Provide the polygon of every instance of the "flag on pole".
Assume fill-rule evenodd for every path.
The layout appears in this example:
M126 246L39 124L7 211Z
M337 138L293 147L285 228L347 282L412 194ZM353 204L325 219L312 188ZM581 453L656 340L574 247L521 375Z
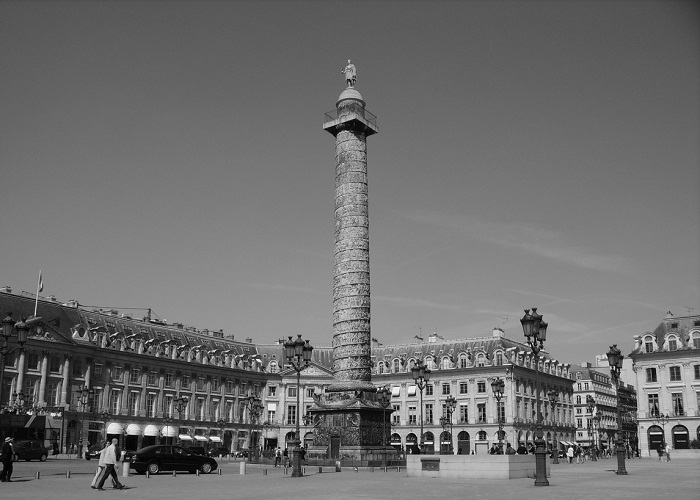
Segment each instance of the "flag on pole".
M44 286L43 285L42 272L40 269L40 273L38 283L38 292L36 293L39 293L43 291Z

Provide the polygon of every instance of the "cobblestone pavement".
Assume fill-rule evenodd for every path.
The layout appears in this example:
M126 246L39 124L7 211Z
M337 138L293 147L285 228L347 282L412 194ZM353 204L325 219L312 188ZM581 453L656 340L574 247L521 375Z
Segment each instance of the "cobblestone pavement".
M534 498L545 500L599 499L604 498L646 500L665 498L676 500L700 500L700 462L690 459L661 463L652 459L627 460L627 476L616 476L616 461L611 459L581 464L553 464L549 487L535 487L533 479L518 479L509 481L424 479L407 477L405 470L360 469L344 468L339 474L332 468L324 468L320 474L317 467L305 467L306 477L293 478L282 469L265 466L247 466L247 475L240 475L240 463L221 461L222 474L197 475L180 473L175 477L167 473L149 477L132 474L127 478L119 478L129 489L119 491L108 488L104 492L93 490L89 486L96 463L57 461L50 464L18 463L15 467L14 482L0 484L0 496L14 500L35 500L44 498L52 500L77 500L90 498L187 499L200 500L265 499L341 500L350 499L424 499L447 498L485 499ZM65 474L72 466L70 479ZM36 471L40 471L40 478L36 479Z

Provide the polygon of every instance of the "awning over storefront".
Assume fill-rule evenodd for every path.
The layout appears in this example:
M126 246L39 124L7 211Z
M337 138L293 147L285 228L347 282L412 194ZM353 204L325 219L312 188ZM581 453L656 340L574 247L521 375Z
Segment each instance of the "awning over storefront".
M184 441L192 441L192 437L186 434L181 434L177 437L181 440Z
M109 424L106 431L106 434L122 434L123 432L123 426L118 423L114 422L110 424Z
M201 435L195 435L194 438L197 441L205 442L210 440L206 437Z
M137 436L141 435L141 428L136 424L129 424L126 429L126 434L130 436Z
M162 435L165 437L176 437L177 435L177 429L171 426L164 426L161 431Z
M209 438L211 442L219 443L221 442L221 438L218 436L210 436L210 438Z
M159 436L159 432L158 428L154 425L147 425L145 429L144 430L144 436L151 436L151 437L155 436Z

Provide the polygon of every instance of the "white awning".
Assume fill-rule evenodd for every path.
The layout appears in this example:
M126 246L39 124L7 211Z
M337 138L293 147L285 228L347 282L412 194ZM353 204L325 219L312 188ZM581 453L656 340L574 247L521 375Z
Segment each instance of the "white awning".
M136 424L129 424L126 430L126 434L130 436L140 436L142 431L140 427Z
M151 436L151 437L160 435L158 428L154 425L147 425L145 429L144 430L144 436Z
M221 438L218 436L210 436L210 438L209 438L211 442L219 443L221 442Z
M123 432L123 427L120 423L113 422L107 427L106 434L122 434Z
M205 442L210 440L206 437L201 435L195 435L194 438L196 441L200 441Z
M161 431L161 434L165 437L176 437L177 435L177 429L171 426L164 426Z
M192 437L188 435L184 434L180 434L178 437L180 440L185 441L191 441L192 439Z
M408 388L408 396L414 396L416 395L417 387L414 385L409 385Z
M396 386L391 388L391 396L394 397L399 397L400 395L400 387Z

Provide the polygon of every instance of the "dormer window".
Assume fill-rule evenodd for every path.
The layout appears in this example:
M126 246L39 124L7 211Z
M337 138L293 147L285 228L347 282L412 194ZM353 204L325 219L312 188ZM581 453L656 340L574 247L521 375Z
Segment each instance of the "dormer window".
M677 342L676 338L669 338L668 343L668 349L669 351L673 351L677 350Z
M647 337L644 342L645 346L645 351L646 353L650 353L654 352L654 346L653 341L651 337Z

